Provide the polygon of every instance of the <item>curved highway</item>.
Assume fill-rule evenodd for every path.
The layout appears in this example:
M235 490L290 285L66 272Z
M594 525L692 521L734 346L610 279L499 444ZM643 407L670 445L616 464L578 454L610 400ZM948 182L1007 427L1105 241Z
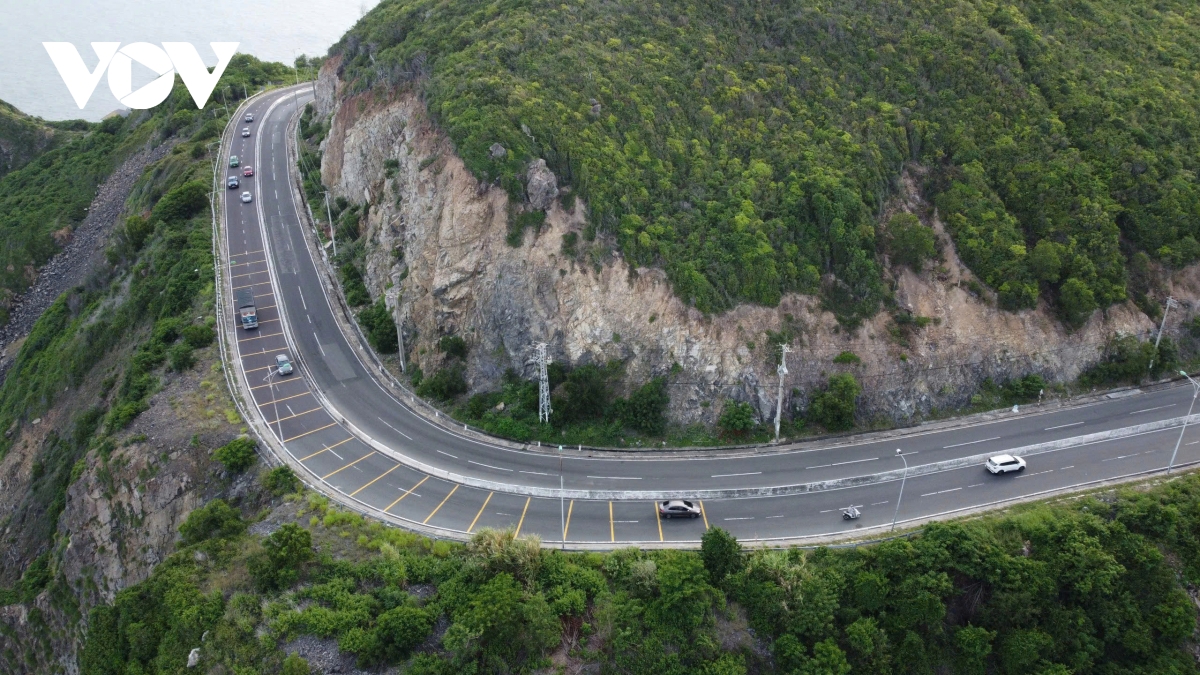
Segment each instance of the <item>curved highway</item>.
M266 428L313 485L356 502L361 510L435 534L462 538L483 527L514 527L556 546L695 545L706 527L722 526L743 540L791 540L887 528L896 516L901 524L1165 468L1179 435L1179 422L1192 399L1190 386L1133 392L1084 405L834 447L712 456L588 455L570 448L560 454L467 437L416 413L365 367L335 318L306 237L302 206L290 180L289 122L311 97L307 84L258 96L239 111L235 129L250 126L250 137L233 134L220 161L228 168L228 154L238 155L242 167L218 176L237 175L243 183L221 201L224 311L232 317L234 290L252 289L258 302L259 329L226 332L228 367L239 370L239 388L261 431ZM990 476L978 462L955 468L952 460L1025 448L1030 468L1020 475ZM703 516L695 520L659 521L653 498L700 496ZM1200 462L1200 431L1189 428L1175 464ZM290 353L299 366L292 376L275 375L270 368L279 353ZM853 504L863 511L859 521L842 521L838 509ZM244 189L254 194L250 204L237 199ZM904 466L910 468L897 511ZM241 177L247 163L256 169L253 178ZM253 124L240 121L247 110L255 116Z

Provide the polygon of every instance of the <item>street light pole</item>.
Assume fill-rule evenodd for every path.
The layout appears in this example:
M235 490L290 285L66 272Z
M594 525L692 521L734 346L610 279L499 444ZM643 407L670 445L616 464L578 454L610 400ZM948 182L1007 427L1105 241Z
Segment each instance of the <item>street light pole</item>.
M562 537L561 550L565 551L565 537L566 533L565 524L565 500L563 476L563 446L559 444L560 470L560 517Z
M902 499L907 473L907 462L901 449L897 448L896 452L897 456L901 458L904 463L904 472L902 475L902 483L895 510L891 530L894 532L895 527L898 516L898 511Z
M283 440L282 429L277 407L276 398L274 392L274 380L271 379L273 375L278 371L269 366L268 367L268 373L263 381L268 382L272 400L273 411L276 419L275 422L277 427L279 440L282 444Z
M1180 435L1178 439L1169 463L1167 471L1168 476L1171 473L1175 459L1185 433L1197 396L1200 396L1200 384L1185 372L1180 370L1180 374L1187 378L1193 387L1193 397L1186 416L1185 416Z

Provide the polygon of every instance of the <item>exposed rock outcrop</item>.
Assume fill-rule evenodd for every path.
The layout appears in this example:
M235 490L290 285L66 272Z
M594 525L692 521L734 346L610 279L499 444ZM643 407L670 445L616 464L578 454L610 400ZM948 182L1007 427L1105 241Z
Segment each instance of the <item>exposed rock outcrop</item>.
M884 216L898 209L912 212L938 231L947 255L942 267L917 274L905 269L890 279L899 305L935 323L900 336L890 315L882 313L852 332L841 328L815 297L789 293L777 307L743 306L709 317L679 301L661 269L630 268L609 242L579 240L578 254L564 254L563 235L584 230L587 206L579 199L568 212L553 197L559 186L541 178L544 162L535 160L528 171L530 206L548 211L541 231L527 231L519 249L506 244L508 198L504 191L479 183L456 155L449 140L432 123L418 95L403 93L385 97L376 92L343 97L335 58L320 73L317 109L333 116L322 165L323 180L336 193L358 203L370 196L365 277L372 295L378 298L390 283L399 288L409 355L427 372L437 368L440 357L434 343L445 334L460 334L472 345L467 376L473 392L496 387L506 367L533 377L531 344L546 341L555 360L572 364L623 359L629 385L670 373L671 417L678 422L714 421L724 400L749 401L763 419L774 415L777 379L767 331L794 334L798 345L789 360L785 408L803 410L809 394L833 372L852 370L864 386L859 408L867 415L901 420L936 409L966 404L984 377L999 381L1033 372L1058 381L1072 380L1101 354L1106 339L1115 332L1145 334L1156 326L1129 302L1095 313L1082 329L1069 332L1045 305L1035 310L1007 313L970 291L972 274L960 263L933 210L921 201L913 166ZM861 365L837 365L831 360L842 351L852 351L862 359ZM1199 298L1198 284L1179 282L1176 298ZM384 160L400 162L393 178L385 179Z
M549 170L544 159L538 158L530 164L527 173L526 193L531 208L542 211L549 209L559 195L556 176Z

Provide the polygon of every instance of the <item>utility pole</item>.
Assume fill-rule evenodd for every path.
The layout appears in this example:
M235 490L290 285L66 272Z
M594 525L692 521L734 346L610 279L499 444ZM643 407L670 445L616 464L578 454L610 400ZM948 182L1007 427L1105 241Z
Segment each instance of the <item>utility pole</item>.
M330 227L330 236L333 247L333 255L336 259L337 254L336 243L336 230L332 218L329 202L329 195L328 191L324 191L325 199L325 203L327 211L327 215Z
M535 343L534 347L537 351L537 356L539 372L539 422L548 423L551 412L550 392L549 387L547 366L551 361L546 354L547 343Z
M777 372L779 377L777 401L777 408L775 418L775 439L778 443L780 433L781 416L784 382L784 378L788 373L786 365L786 356L791 350L790 346L785 343L780 345L780 362L777 368Z
M1168 296L1163 316L1155 343L1155 358L1157 355L1157 351L1162 337L1169 310L1177 302L1170 296ZM1154 357L1152 357L1147 371L1151 371L1154 363Z

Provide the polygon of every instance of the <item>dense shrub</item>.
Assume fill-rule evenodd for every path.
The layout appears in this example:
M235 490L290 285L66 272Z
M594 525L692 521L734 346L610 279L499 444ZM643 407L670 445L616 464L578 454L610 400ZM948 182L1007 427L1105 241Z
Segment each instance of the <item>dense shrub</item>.
M235 439L214 451L214 459L220 462L231 472L240 473L252 466L257 460L256 448L258 444L252 439L244 436Z
M417 389L418 395L443 401L450 401L465 393L468 388L465 378L465 370L462 365L456 363L442 368L438 372L431 376L423 378Z
M220 499L215 499L207 504L192 511L179 529L184 545L191 545L212 538L223 538L235 536L242 533L246 526L237 510Z
M717 425L720 430L727 436L743 436L755 427L755 413L750 403L742 403L734 401L726 401Z
M854 427L856 411L856 400L862 389L854 377L849 372L830 376L826 387L812 398L807 413L809 419L820 424L830 431L842 431Z
M360 311L358 315L358 322L362 327L370 344L378 353L385 354L397 353L399 349L399 342L396 325L393 320L392 315L386 306L384 301L381 297L376 303Z
M286 466L281 466L271 469L263 478L263 486L275 496L281 496L298 490L301 484L299 480L292 470Z
M263 541L263 551L248 560L248 569L257 587L262 591L267 592L287 587L296 581L301 566L313 558L312 539L310 532L292 523L286 523Z
M352 263L345 263L339 268L347 304L354 308L370 303L370 295L364 283L362 275L357 266Z
M461 336L453 335L441 337L437 345L440 351L450 357L464 359L468 352L468 347L464 339Z
M914 272L920 272L927 260L935 259L937 252L935 235L931 229L923 225L915 215L901 212L893 216L886 225L886 248L892 264L909 266Z

